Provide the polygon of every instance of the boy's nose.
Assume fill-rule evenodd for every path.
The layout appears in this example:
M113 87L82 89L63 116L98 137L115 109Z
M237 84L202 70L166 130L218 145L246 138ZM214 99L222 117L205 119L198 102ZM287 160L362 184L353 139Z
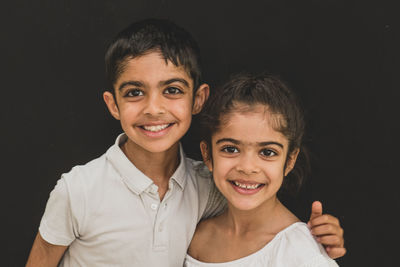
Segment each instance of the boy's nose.
M144 109L144 114L149 115L158 115L163 114L165 113L165 109L164 104L162 97L161 97L156 94L151 94L150 96L149 94L148 100Z

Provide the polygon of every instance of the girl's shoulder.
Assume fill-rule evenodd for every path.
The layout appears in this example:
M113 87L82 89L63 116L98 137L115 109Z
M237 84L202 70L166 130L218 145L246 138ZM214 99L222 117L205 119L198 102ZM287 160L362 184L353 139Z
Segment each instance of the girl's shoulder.
M285 261L287 266L292 266L288 263L302 263L302 266L338 266L326 253L324 248L315 240L306 224L302 222L296 222L278 233L271 244L273 248L271 251L280 251L281 257L275 257L274 261L278 262L277 266L281 266Z
M193 237L188 250L188 254L195 258L196 258L202 253L204 249L209 247L210 243L212 244L212 240L216 238L218 231L218 223L217 223L219 216L215 216L217 217L210 218L202 221L197 225L196 230Z

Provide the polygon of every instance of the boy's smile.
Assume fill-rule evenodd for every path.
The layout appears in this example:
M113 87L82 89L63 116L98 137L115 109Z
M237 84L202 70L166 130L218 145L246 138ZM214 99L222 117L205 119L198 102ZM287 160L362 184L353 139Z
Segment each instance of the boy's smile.
M201 109L208 95L208 85L201 85L193 99L193 81L184 68L175 66L172 62L166 61L158 51L155 51L132 59L127 59L122 71L114 86L116 104L110 92L104 92L104 99L112 115L121 122L122 128L128 137L127 145L132 152L146 151L153 153L164 152L172 149L176 149L179 141L189 128L193 114L198 113Z

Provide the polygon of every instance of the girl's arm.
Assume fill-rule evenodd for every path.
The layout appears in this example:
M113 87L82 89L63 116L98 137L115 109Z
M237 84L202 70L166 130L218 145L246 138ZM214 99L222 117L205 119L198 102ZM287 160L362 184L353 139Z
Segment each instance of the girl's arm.
M312 234L316 237L317 241L322 244L325 248L328 255L333 259L335 259L343 256L346 254L346 250L344 246L343 230L338 219L332 215L326 214L322 214L322 204L318 201L314 201L312 205L312 209L310 219L308 223Z

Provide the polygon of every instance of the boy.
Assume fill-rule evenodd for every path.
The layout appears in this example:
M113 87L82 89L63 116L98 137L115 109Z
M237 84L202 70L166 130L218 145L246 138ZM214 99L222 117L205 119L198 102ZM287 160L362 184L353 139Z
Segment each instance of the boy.
M201 82L198 46L189 33L167 20L146 20L133 24L119 34L109 47L105 58L107 79L110 85L103 98L112 116L120 121L124 133L118 137L115 144L102 156L82 166L76 166L59 180L50 197L26 266L56 266L61 259L60 266L182 266L185 254L197 224L201 218L215 215L224 208L225 203L215 189L209 176L201 164L185 157L179 141L189 128L192 115L200 112L209 94L209 86ZM344 255L342 231L336 218L326 215L318 216L323 212L317 211L311 222L316 235L323 236L321 242L331 248L333 257Z

